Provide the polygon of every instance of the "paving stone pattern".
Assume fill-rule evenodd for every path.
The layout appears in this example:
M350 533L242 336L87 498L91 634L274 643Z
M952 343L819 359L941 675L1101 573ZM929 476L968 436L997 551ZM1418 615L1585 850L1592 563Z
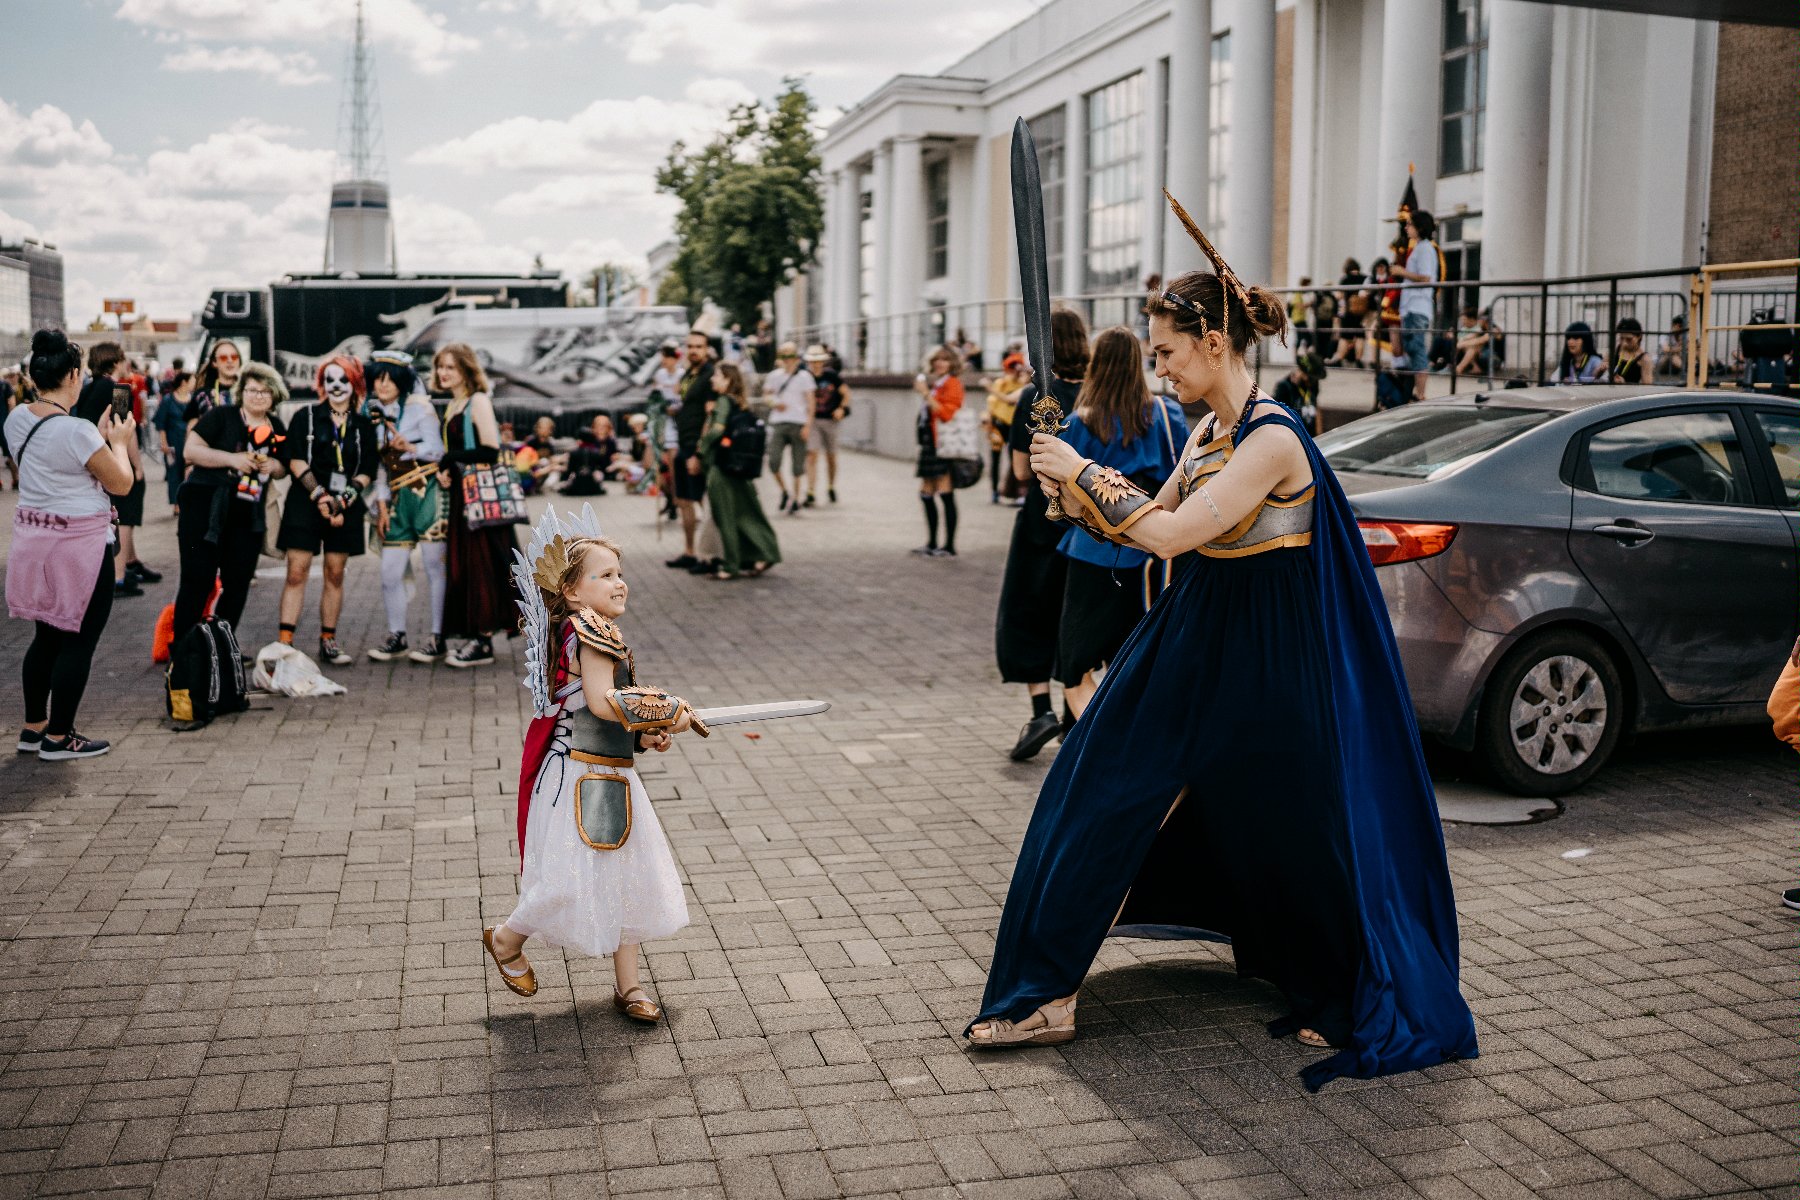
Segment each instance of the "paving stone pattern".
M8 962L0 1022L0 1196L536 1198L669 1195L744 1198L1166 1196L1666 1197L1787 1192L1796 1180L1794 921L1775 897L1792 872L1794 760L1758 733L1668 740L1630 752L1548 824L1446 830L1462 922L1465 989L1480 1023L1481 1059L1307 1095L1294 1073L1314 1052L1265 1036L1273 992L1235 977L1226 949L1150 942L1109 942L1082 993L1080 1039L1063 1048L973 1057L955 1036L976 1008L1008 873L1047 760L1016 767L1004 758L1026 706L991 665L991 620L1010 513L964 491L964 556L952 562L907 557L923 526L905 465L852 457L840 506L777 521L790 560L764 580L722 584L664 570L647 500L608 496L597 506L626 552L634 604L625 624L646 678L708 705L814 695L834 702L829 716L686 740L643 771L690 888L692 927L647 949L648 976L671 1016L661 1028L630 1026L610 1006L610 964L539 949L537 998L521 1001L500 986L478 939L515 898L514 799L525 696L519 646L502 642L498 667L470 672L361 660L382 632L375 559L354 563L343 636L360 661L330 672L351 690L330 701L271 700L191 735L168 731L148 650L155 609L173 596L173 526L155 497L144 549L171 579L116 608L81 726L117 742L112 756L75 765L8 760L0 770L0 922ZM270 636L279 578L253 590L246 641ZM13 680L27 627L4 623L0 667Z

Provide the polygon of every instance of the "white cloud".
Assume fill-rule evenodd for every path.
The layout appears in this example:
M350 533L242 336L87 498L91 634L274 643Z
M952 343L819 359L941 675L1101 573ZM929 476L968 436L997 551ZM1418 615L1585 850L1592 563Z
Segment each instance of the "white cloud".
M98 162L110 158L113 152L92 121L75 122L61 109L45 103L26 116L0 98L0 158L19 168L48 167L71 161Z
M649 178L675 140L702 141L713 134L729 104L753 97L747 88L729 81L712 80L690 86L688 100L665 100L643 95L629 100L599 99L566 119L512 116L413 154L410 163L449 167L471 172L523 172L592 173L618 171Z
M330 77L319 69L317 61L312 55L302 51L281 55L262 47L239 47L224 51L196 46L190 47L165 57L160 65L166 70L181 72L250 72L283 86L305 86L327 81Z
M494 212L504 216L529 216L556 213L582 213L611 221L624 209L650 213L665 219L672 217L678 205L673 198L660 195L655 191L653 180L646 175L607 174L557 177L503 197L493 205Z
M175 34L190 44L212 45L251 42L321 42L340 47L348 43L354 23L355 0L120 0L117 18L159 34ZM427 8L420 0L384 0L367 8L365 20L372 43L397 49L418 72L435 73L449 69L457 58L481 48L478 39L449 29L446 17Z

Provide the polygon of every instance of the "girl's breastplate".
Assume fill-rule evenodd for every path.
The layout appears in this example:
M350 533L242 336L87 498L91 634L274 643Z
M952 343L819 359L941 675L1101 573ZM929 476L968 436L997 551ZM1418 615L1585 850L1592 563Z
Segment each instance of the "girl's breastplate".
M1263 499L1237 526L1196 549L1201 555L1214 558L1241 557L1284 548L1309 545L1312 539L1316 481L1295 495L1286 497L1271 495ZM1177 476L1178 495L1184 503L1229 461L1233 449L1228 433L1196 448L1181 464Z
M593 714L579 692L564 702L571 705L570 754L576 761L593 762L616 766L632 766L635 756L636 735L627 731L617 722L603 720ZM626 661L614 660L613 688L629 687L632 682L631 668Z

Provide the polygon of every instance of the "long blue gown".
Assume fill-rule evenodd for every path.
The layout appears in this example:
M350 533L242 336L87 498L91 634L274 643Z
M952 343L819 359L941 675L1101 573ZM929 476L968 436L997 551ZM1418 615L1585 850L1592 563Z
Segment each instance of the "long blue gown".
M1299 1073L1310 1091L1341 1075L1366 1078L1477 1055L1473 1019L1458 987L1458 929L1442 834L1389 618L1352 511L1312 437L1285 410L1251 420L1238 440L1264 425L1284 423L1301 437L1314 477L1311 533L1202 559L1159 599L1130 637L1045 780L1012 877L979 1020L1022 1020L1043 1003L1075 993L1106 935L1206 938L1231 942L1240 975L1264 979L1283 992L1289 1013L1269 1026L1274 1037L1312 1027L1339 1049ZM1193 452L1189 483L1220 467L1233 444L1225 436ZM1211 447L1216 461L1195 473L1192 460ZM1284 509L1304 501L1270 497Z

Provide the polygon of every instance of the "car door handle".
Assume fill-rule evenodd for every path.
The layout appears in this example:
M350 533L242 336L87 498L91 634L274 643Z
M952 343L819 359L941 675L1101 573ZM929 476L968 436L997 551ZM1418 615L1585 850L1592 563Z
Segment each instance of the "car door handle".
M1656 535L1650 530L1637 525L1623 524L1606 524L1592 528L1594 533L1612 538L1626 545L1639 545L1652 540Z

